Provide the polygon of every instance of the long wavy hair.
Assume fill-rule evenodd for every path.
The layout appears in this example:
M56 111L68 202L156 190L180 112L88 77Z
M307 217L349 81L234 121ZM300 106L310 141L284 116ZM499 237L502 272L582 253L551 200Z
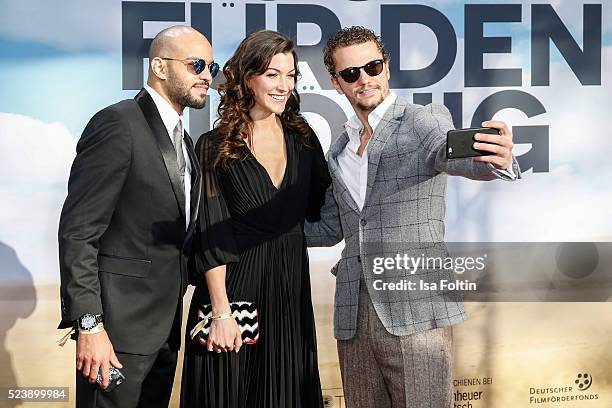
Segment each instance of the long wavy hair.
M268 30L260 30L249 35L242 41L233 55L222 68L226 81L217 88L221 97L218 109L218 118L215 123L219 139L218 155L213 162L213 167L225 167L230 159L245 157L244 151L241 147L247 147L252 145L252 137L253 121L248 113L255 103L254 95L248 84L250 79L265 72L274 56L281 53L289 53L293 55L296 80L299 76L298 61L293 40L282 34ZM285 105L285 109L280 116L281 124L299 134L301 143L306 144L310 133L310 128L300 113L300 96L294 87Z

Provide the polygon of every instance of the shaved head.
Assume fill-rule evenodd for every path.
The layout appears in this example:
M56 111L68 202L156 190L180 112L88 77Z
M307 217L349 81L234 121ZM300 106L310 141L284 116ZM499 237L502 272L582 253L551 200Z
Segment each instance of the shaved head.
M166 57L169 55L173 55L177 48L177 44L186 36L194 36L199 37L207 41L205 36L204 36L196 30L189 26L177 25L165 29L159 32L152 41L149 50L149 59L156 57Z
M185 107L198 108L204 107L206 94L212 80L209 66L213 61L211 44L206 37L192 27L183 25L176 25L163 30L156 35L152 41L149 50L149 70L147 84L150 86L172 105L175 110L180 114ZM199 60L203 60L206 67L203 71L195 71L194 63Z

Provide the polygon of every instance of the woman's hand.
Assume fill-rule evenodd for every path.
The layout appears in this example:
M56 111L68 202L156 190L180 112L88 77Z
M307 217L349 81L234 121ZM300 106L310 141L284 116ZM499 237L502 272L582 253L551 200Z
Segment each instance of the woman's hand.
M234 351L238 352L242 344L241 332L234 318L214 320L211 324L207 345L208 351L216 351L217 353L224 352Z
M238 352L242 344L241 333L237 323L233 317L223 316L222 319L213 320L211 324L208 340L206 345L209 351L223 352L234 351ZM205 276L210 295L213 316L227 315L231 316L231 310L227 295L225 283L226 269L226 265L222 265L211 269L206 272Z

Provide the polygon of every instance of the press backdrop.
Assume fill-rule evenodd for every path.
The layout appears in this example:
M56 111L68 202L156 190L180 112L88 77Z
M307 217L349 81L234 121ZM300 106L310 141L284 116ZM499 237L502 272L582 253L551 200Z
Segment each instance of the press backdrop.
M420 1L373 0L295 1L87 1L2 0L0 18L0 387L70 387L70 402L43 404L49 406L74 406L74 343L60 349L54 341L63 334L55 329L60 318L57 246L57 225L77 140L89 118L104 106L135 95L146 77L146 49L152 36L172 24L191 24L211 38L215 58L222 66L246 33L261 28L281 30L297 40L302 76L297 85L305 115L326 149L352 112L347 102L331 88L320 54L326 39L341 26L364 25L381 35L391 54L391 88L414 103L442 102L450 108L456 127L470 127L491 116L511 123L524 179L517 183L480 183L451 177L447 194L446 237L447 241L491 241L604 242L612 239L612 144L609 137L612 124L612 14L610 1L542 0L538 2L512 0L471 2L454 0ZM456 407L612 407L612 316L610 279L599 282L597 302L546 302L548 292L557 290L551 279L538 302L471 302L466 305L471 320L454 327ZM332 332L333 278L328 271L341 252L342 244L330 249L311 251L311 276L318 332L319 362L325 394L330 408L343 406L340 377ZM219 97L213 88L206 109L186 114L193 138L211 127ZM554 258L544 262L544 277L562 273ZM572 278L576 283L595 273L611 275L594 267ZM18 402L0 401L0 405L17 406ZM530 272L523 261L519 272ZM181 382L178 369L175 392Z

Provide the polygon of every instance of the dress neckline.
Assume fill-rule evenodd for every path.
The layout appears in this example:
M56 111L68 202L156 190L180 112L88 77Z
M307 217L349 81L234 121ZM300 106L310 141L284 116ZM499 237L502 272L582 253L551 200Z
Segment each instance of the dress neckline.
M285 151L285 165L282 177L278 186L275 185L270 174L266 169L259 161L248 146L243 146L246 150L248 152L248 156L254 160L256 164L266 176L269 184L275 191L280 191L284 184L287 177L288 170L289 166L290 154L290 150L288 145L288 141L287 130L283 124L283 136Z

